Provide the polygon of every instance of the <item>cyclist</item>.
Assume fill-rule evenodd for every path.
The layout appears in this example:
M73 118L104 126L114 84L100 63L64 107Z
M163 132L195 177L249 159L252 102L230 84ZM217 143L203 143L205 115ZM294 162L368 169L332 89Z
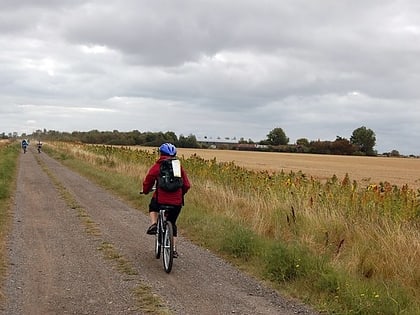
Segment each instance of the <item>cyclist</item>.
M28 145L30 144L28 142L25 138L23 141L22 139L21 146L22 148L24 153L26 153Z
M40 140L37 145L38 154L39 153L41 153L42 144Z
M169 213L167 219L169 221L173 224L174 248L174 258L179 257L175 246L176 242L177 230L176 221L181 211L181 209L184 204L184 196L190 188L190 183L187 175L183 167L181 165L181 177L183 181L183 187L173 192L164 191L158 187L154 192L149 205L149 213L152 225L147 229L147 234L152 235L156 234L157 230L157 223L159 208L159 204L175 206ZM177 149L172 143L164 143L159 148L160 157L149 170L143 182L143 193L147 194L152 191L157 182L157 180L160 174L160 164L165 159L176 157Z

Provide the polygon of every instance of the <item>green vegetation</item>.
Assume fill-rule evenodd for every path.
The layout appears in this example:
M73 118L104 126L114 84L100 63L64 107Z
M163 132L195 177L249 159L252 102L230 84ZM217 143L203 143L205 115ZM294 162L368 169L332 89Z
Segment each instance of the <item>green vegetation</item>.
M140 310L146 314L167 315L172 314L168 307L163 303L159 296L151 293L151 288L148 286L143 284L136 287L134 291L138 301L138 306Z
M16 174L18 160L17 158L20 152L20 147L16 144L11 144L8 142L1 142L0 145L0 273L3 278L6 264L4 255L3 257L5 237L7 233L7 223L9 220L9 211L11 195L14 189Z
M274 128L267 136L267 144L274 145L286 145L289 143L289 139L286 135L282 128Z
M17 157L20 151L18 145L6 143L8 144L0 145L0 203L2 212L6 209L4 206L8 201L9 198L12 191L13 180L15 176L15 172L17 167Z
M376 136L373 130L369 129L364 126L361 127L354 130L350 139L351 143L357 146L360 151L361 152L366 155L376 155L376 152L374 151L374 147L376 143Z
M220 163L215 160L205 160L195 155L181 159L191 178L193 187L186 197L186 205L180 217L181 233L199 244L207 247L249 272L271 283L278 290L298 298L322 311L333 314L420 314L420 245L420 192L406 186L398 187L386 182L365 187L345 176L342 180L334 176L324 184L301 173L273 173L252 171L237 166L233 163ZM146 151L111 147L58 143L51 144L57 156L66 157L64 162L111 189L115 190L140 208L147 209L147 200L137 195L143 177L157 156ZM125 182L125 189L120 187Z

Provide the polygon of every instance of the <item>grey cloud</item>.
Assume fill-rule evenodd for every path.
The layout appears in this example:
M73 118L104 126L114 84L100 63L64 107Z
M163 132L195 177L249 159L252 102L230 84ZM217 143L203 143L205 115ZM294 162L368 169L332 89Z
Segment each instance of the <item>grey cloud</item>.
M417 108L420 100L418 85L420 69L418 58L420 50L420 5L415 1L332 1L315 2L307 0L274 1L266 0L195 1L191 0L121 1L0 1L0 111L5 114L0 117L0 125L9 130L19 125L15 118L21 115L27 120L47 129L114 129L131 128L152 130L154 117L170 112L170 117L162 121L162 128L177 128L176 132L209 135L220 131L227 135L261 140L275 126L283 127L291 139L298 137L332 139L338 135L347 137L357 127L364 125L377 131L381 150L389 150L393 143L410 144L420 130ZM52 118L47 106L98 108L96 113L71 111L77 120ZM33 104L43 115L27 107L24 111L14 112L18 104ZM115 109L112 114L100 109ZM180 122L174 126L170 118ZM388 126L400 126L391 130Z

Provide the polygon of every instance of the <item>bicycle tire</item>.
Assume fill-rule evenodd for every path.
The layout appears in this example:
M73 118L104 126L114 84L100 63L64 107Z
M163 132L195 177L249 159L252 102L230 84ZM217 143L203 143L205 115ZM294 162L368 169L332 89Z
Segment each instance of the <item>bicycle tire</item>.
M173 227L171 222L167 221L163 239L163 263L164 269L166 273L170 273L172 269L173 261L173 253L174 249L173 238Z

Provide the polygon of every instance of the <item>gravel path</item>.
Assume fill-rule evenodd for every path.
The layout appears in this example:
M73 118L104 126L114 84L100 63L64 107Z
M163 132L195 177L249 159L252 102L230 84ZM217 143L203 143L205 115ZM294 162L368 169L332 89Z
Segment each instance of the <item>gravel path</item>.
M32 150L25 154L21 154L16 193L14 201L12 229L7 243L8 271L2 290L5 296L0 310L0 314L147 314L139 305L139 295L134 293L137 288L150 287L154 294L160 298L171 314L317 314L300 303L284 299L273 291L254 279L245 275L218 257L180 237L178 243L179 258L175 260L172 272L168 275L163 270L161 261L154 258L152 237L145 234L149 221L147 216L126 204L117 197L63 166L43 153L39 154ZM102 249L108 247L118 254L127 271L122 271L115 259L106 259Z

